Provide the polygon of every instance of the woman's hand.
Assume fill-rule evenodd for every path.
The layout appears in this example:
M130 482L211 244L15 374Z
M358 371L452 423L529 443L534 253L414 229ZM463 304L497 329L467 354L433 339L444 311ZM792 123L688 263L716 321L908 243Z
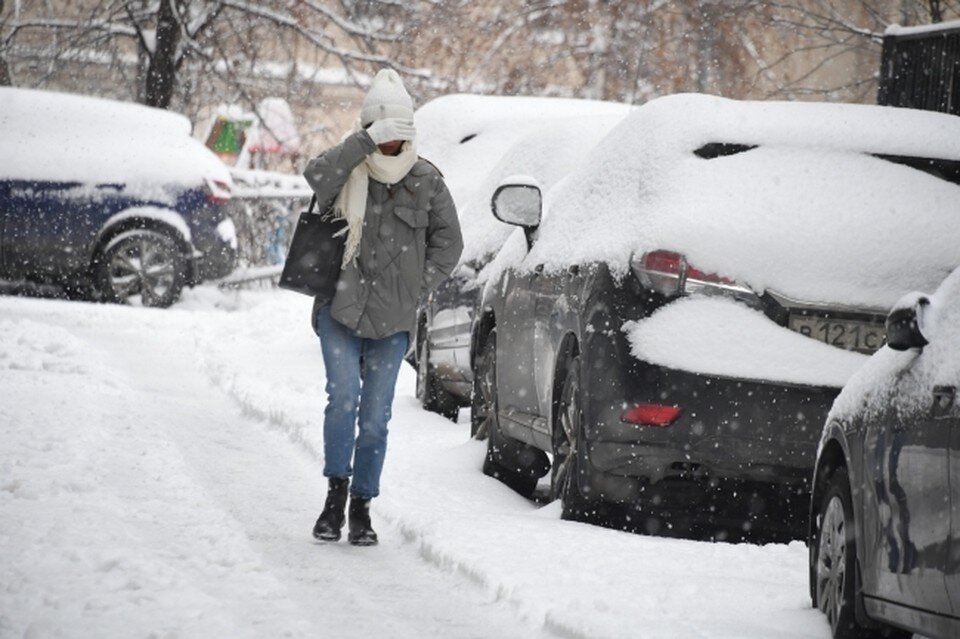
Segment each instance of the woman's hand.
M413 140L416 134L416 130L412 121L400 118L385 118L374 121L366 130L368 134L375 144L379 145L387 142L401 140Z

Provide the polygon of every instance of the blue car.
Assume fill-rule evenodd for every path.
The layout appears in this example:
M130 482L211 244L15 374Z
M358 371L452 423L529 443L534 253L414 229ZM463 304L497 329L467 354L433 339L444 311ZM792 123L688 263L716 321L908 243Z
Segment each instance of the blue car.
M233 186L227 169L215 155L190 136L190 122L183 116L139 105L66 94L7 88L0 89L0 204L0 280L54 284L96 299L166 308L178 299L183 287L226 275L235 267L237 243L235 226L225 210Z
M957 400L960 373L960 267L940 284L935 294L909 293L894 306L886 321L887 342L847 383L826 418L815 465L808 541L810 592L813 604L826 614L834 639L862 639L866 637L909 639L915 632L931 639L960 638L960 498L960 445L960 404Z

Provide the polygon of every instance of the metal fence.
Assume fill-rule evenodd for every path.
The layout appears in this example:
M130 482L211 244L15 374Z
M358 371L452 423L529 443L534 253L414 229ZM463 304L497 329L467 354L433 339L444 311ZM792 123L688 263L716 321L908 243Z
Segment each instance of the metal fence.
M946 24L907 28L892 27L884 36L878 99L878 104L939 111L960 116L960 20Z
M312 191L301 176L258 171L231 169L234 187L229 213L237 229L238 251L238 268L219 284L223 287L245 286L254 283L266 285L275 284L279 277L293 230L300 212L309 202Z

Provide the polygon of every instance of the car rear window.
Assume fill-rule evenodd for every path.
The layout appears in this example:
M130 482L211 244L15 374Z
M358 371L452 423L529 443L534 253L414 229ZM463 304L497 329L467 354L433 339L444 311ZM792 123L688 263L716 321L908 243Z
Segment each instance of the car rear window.
M742 153L757 148L757 145L751 145L732 143L712 142L704 145L694 151L694 154L703 159L713 159Z
M876 157L919 170L954 184L960 185L960 161L925 158L905 156L883 155L877 155Z

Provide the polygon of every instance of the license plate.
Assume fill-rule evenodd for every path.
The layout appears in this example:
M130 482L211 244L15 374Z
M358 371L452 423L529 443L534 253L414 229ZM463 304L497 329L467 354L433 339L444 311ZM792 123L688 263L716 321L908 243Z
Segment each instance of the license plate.
M789 319L789 328L801 334L839 348L870 354L876 351L885 344L885 330L882 324L846 319L825 318L816 316L792 314Z

